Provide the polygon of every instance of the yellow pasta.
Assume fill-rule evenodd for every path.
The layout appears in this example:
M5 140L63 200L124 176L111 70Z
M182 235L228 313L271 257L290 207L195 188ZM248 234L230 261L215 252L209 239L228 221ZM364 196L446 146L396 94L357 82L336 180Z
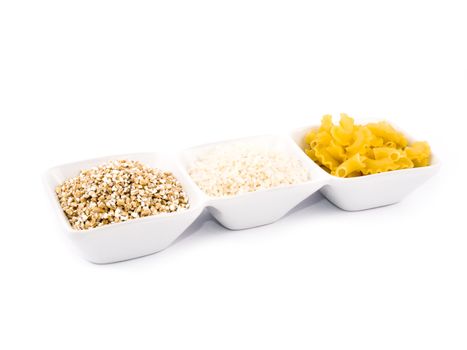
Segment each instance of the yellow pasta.
M339 166L340 162L333 157L332 156L324 147L320 146L313 148L315 156L319 162L321 164L332 171L336 169Z
M308 145L316 138L317 132L316 130L312 129L310 132L306 134L305 139L305 144Z
M339 125L333 124L331 115L325 115L319 127L311 129L304 138L306 154L324 169L333 175L340 177L352 177L380 173L394 170L425 166L430 165L431 152L429 144L425 142L414 142L410 144L405 136L387 122L370 123L365 125L355 125L353 118L341 113Z
M392 142L401 146L402 147L407 147L408 142L404 135L396 130L387 122L383 121L378 123L370 123L365 126L370 129L375 136L381 137L387 142Z
M323 116L321 124L319 128L319 131L322 131L329 132L332 126L333 126L332 117L331 115L326 115L324 116Z
M374 155L374 159L378 160L387 158L390 159L395 162L399 160L401 156L401 151L395 148L389 147L376 147L372 149Z
M340 144L344 146L350 145L352 141L353 137L353 131L344 129L342 126L332 126L331 129L330 133L333 139L337 141Z
M347 177L351 174L355 172L361 171L362 173L365 168L366 168L366 164L364 162L366 158L361 156L358 153L353 156L345 161L337 167L333 174L340 177Z
M305 153L314 161L319 163L319 161L317 157L316 158L315 150L310 148L311 149L305 149Z
M403 169L412 168L414 167L414 163L404 154L396 161L397 165L398 163L399 169Z
M349 156L353 156L353 155L358 153L361 154L366 154L367 150L369 146L369 138L367 134L365 133L364 128L359 128L354 132L353 137L354 141L353 142L350 146L346 147L346 150L349 154Z
M346 114L342 113L341 116L340 121L339 123L342 128L347 131L352 132L354 128L354 120ZM331 116L331 120L332 122L332 118Z
M315 139L310 142L310 145L314 145L316 146L321 145L319 146L325 145L329 145L332 139L331 134L325 131L321 131L317 133Z
M415 142L410 146L405 149L407 157L416 165L414 166L425 166L429 164L429 160L430 156L431 153L430 148L427 142Z
M330 144L326 149L331 156L335 159L342 162L346 159L346 153L344 147L338 144L336 141L332 140L331 140Z
M365 158L365 163L366 167L362 170L362 173L366 175L369 174L373 174L390 171L393 170L397 170L399 167L396 162L389 158L377 159L373 159L367 158L366 160Z
M381 147L384 145L384 141L383 138L379 137L378 137L371 132L372 131L367 128L365 128L370 135L370 139L369 143L371 147Z

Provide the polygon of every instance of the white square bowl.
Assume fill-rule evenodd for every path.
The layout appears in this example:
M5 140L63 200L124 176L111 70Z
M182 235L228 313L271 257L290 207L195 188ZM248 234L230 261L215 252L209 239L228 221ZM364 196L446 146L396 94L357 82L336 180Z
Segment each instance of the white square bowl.
M435 174L439 170L440 164L436 156L432 155L431 165L424 167L396 170L382 173L350 178L342 178L331 175L321 168L319 168L323 175L328 178L326 185L321 188L320 192L330 201L335 205L340 208L347 211L356 211L379 207L396 203L400 201L406 196ZM310 126L297 129L290 134L292 138L302 151L302 153L306 155L303 150L305 145L304 138L307 132L312 128L317 126ZM402 130L401 130L408 139L412 142L412 138ZM309 162L316 163L307 156Z
M288 136L274 136L261 136L238 139L195 147L182 152L180 158L183 165L188 173L195 159L205 152L219 145L240 142L251 142L266 145L272 149L276 149L286 152L292 157L299 160L303 166L308 172L309 180L302 183L259 190L232 196L216 197L207 196L207 204L208 209L218 222L228 229L239 230L269 224L279 219L299 203L321 188L325 184L326 176L322 174L322 170L316 164L308 161L306 156Z
M204 207L204 198L198 189L192 184L191 180L173 157L152 153L139 153L137 154L118 155L94 159L58 166L48 170L44 177L46 187L62 227L66 234L76 245L86 260L96 263L109 263L126 260L143 256L157 252L166 248L199 216ZM188 209L172 213L167 213L135 219L124 222L111 224L86 230L75 230L71 226L59 203L55 188L65 180L79 174L80 170L87 169L100 165L110 160L117 160L123 159L140 161L146 165L166 171L171 171L180 182L188 197L190 205Z

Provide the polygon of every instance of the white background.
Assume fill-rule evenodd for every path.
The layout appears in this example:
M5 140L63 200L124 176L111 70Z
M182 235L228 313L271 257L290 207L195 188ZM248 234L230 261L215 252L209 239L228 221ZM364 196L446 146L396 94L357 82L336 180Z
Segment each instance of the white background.
M1 227L0 349L457 349L467 349L467 269L465 146L467 75L467 13L461 1L152 1L38 1L4 0L0 2ZM317 123L323 114L345 112L356 118L387 118L422 140L428 140L444 164L441 172L398 205L355 213L340 211L317 194L274 225L242 231L228 231L204 215L176 244L161 253L127 262L100 266L83 261L59 229L41 183L41 174L53 165L111 154L170 150L239 136L269 133Z

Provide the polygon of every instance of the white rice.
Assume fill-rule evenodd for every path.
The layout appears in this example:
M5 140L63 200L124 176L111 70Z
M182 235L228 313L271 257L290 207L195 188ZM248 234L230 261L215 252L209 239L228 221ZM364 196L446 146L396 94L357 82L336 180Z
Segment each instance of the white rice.
M303 166L299 159L276 145L252 141L240 141L214 146L200 153L189 169L189 174L201 189L210 196L216 197L231 196L264 189L300 183L309 180L309 173Z

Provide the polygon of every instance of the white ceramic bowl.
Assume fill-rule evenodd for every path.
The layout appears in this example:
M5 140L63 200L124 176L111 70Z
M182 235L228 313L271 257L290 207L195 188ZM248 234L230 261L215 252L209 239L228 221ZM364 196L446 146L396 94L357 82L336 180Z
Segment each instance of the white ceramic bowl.
M269 135L221 142L236 142L242 140L255 140L284 151L300 161L309 173L310 179L306 182L227 197L211 197L205 194L188 175L188 170L198 155L219 143L190 148L175 155L168 155L153 153L142 153L111 156L58 166L47 171L44 178L47 189L62 227L66 233L78 247L86 259L95 263L108 263L126 260L154 253L166 248L175 241L205 208L224 226L230 229L243 229L271 223L279 219L299 203L318 190L330 201L341 209L352 211L367 209L396 203L437 172L440 165L438 159L433 155L432 165L425 167L392 171L384 173L351 178L341 178L330 175L309 158L303 151L304 136L311 127L305 127L296 130L287 135ZM190 208L173 213L145 217L86 230L73 230L60 205L54 188L68 178L78 175L79 171L93 167L114 159L127 159L140 161L147 165L172 172L181 183L189 198Z
M50 169L45 176L45 183L62 226L66 233L78 247L85 259L95 263L110 263L134 258L154 253L166 248L199 216L204 207L204 197L192 183L189 177L174 158L154 153L141 153L137 154L118 155L67 164ZM87 169L115 159L126 159L140 161L147 165L172 172L180 182L188 196L190 205L189 209L181 210L177 212L145 217L85 230L76 230L72 228L61 207L55 192L55 187L68 178L78 175L80 170Z
M436 156L432 155L431 166L398 170L381 173L350 178L342 178L334 176L319 168L323 176L327 177L326 185L322 187L320 191L328 200L341 209L349 211L358 211L397 203L431 177L439 170L440 164ZM308 126L296 130L291 133L291 137L300 148L304 149L304 138L306 134L313 126ZM409 135L399 128L410 141L414 141ZM308 159L314 163L309 157Z
M256 143L265 145L269 148L283 152L300 161L302 165L308 172L310 179L306 182L256 191L227 197L207 197L206 205L209 211L224 227L234 230L244 229L269 224L279 219L302 201L321 188L325 183L326 177L315 163L309 161L307 157L288 136L267 135L226 141L192 148L181 153L181 161L188 172L195 159L203 153L221 144L241 142Z

